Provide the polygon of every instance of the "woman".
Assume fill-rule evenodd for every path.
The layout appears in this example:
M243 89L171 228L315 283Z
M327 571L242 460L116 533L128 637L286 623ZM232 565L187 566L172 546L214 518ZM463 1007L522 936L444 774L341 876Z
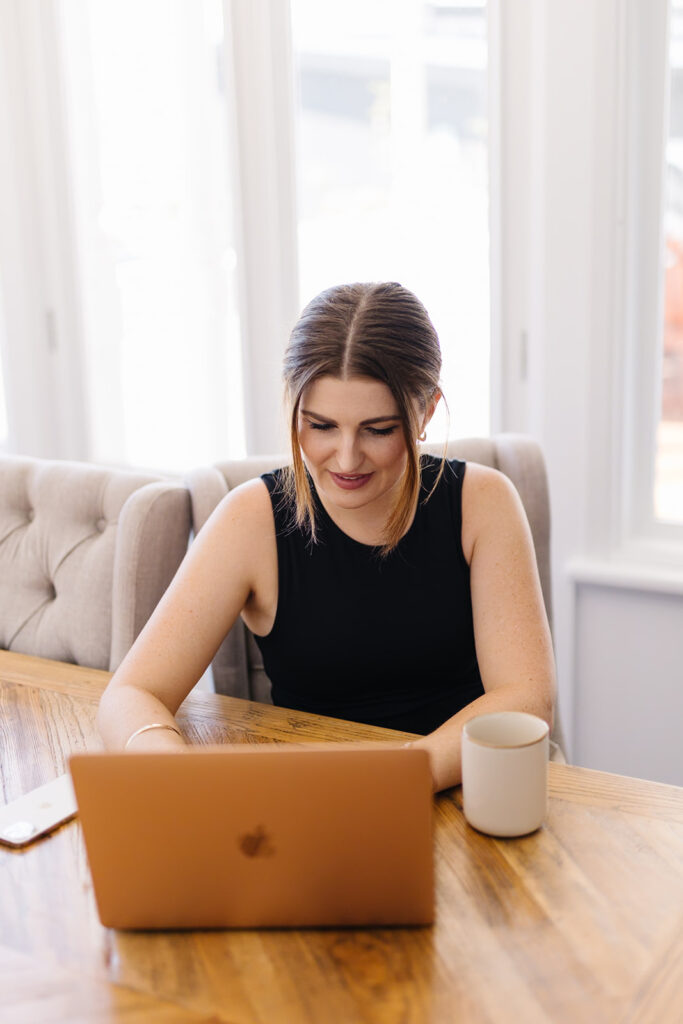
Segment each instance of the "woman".
M105 691L97 718L106 746L142 751L180 748L185 744L172 718L239 614L260 643L276 704L422 733L413 744L429 751L435 792L460 782L460 736L463 723L478 713L511 709L532 712L552 724L555 686L552 649L529 528L517 493L504 475L485 467L419 455L418 445L439 401L440 352L437 335L422 304L401 285L391 283L339 286L322 293L305 308L293 331L285 355L284 376L291 413L292 467L246 483L228 494L197 537L171 586Z

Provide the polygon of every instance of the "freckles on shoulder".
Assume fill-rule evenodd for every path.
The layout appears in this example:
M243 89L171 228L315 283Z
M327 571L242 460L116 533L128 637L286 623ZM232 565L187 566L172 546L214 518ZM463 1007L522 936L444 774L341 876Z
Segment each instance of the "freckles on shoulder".
M192 545L209 546L217 558L226 557L242 561L246 558L252 558L275 544L275 529L272 508L268 491L262 480L254 479L240 485L224 496L198 534Z
M463 551L468 562L472 559L477 541L488 533L504 531L508 528L517 529L521 520L525 521L525 515L518 492L509 478L498 470L471 462L467 462L462 491L462 539Z
M221 500L214 513L221 519L236 522L256 523L273 521L272 508L269 492L263 480L256 478L244 482L228 492Z

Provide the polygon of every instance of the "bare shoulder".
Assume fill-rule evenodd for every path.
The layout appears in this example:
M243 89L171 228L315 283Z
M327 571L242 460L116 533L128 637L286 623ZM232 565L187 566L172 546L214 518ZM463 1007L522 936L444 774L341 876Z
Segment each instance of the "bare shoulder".
M478 509L485 509L489 506L495 507L499 501L520 501L516 489L510 479L501 472L493 468L468 461L463 483L463 504L469 504Z
M463 550L469 563L478 540L493 532L500 533L516 533L529 531L526 516L519 494L510 479L498 470L472 462L468 462L463 483L462 496L462 532Z
M208 571L215 571L218 566L228 568L232 577L241 577L247 581L249 590L253 589L264 571L276 558L275 526L269 492L262 479L253 479L233 489L221 500L197 535L189 550L188 557L190 562L206 566Z
M208 528L212 531L236 530L252 535L261 530L274 531L274 524L270 494L263 480L257 478L245 482L232 490L221 500L200 533Z

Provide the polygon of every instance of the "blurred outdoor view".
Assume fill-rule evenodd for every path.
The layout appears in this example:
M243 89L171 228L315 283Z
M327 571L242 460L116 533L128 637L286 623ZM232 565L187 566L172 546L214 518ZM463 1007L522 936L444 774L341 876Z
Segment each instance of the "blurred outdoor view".
M397 280L415 292L425 304L440 335L444 359L443 381L451 413L450 435L488 434L490 333L487 111L487 32L485 2L451 3L416 0L348 0L343 4L322 4L314 0L292 0L294 51L298 91L298 184L300 292L302 304L326 286L357 280ZM443 411L430 426L429 440L445 438L448 427Z

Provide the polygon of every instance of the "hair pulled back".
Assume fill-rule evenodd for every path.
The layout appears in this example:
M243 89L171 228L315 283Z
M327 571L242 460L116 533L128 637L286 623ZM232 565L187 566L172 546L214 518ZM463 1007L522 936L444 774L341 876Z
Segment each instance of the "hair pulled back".
M330 376L345 380L355 377L371 378L386 384L396 401L407 452L407 460L397 500L386 525L382 553L386 554L396 545L411 524L420 491L420 465L418 444L421 416L438 394L441 366L441 354L437 333L424 306L412 292L395 282L381 283L358 283L336 286L323 291L305 307L293 329L285 352L283 373L290 413L290 430L293 465L285 480L288 494L293 503L297 526L307 526L314 541L316 536L315 512L310 485L301 454L298 427L300 403L304 393L319 377Z

